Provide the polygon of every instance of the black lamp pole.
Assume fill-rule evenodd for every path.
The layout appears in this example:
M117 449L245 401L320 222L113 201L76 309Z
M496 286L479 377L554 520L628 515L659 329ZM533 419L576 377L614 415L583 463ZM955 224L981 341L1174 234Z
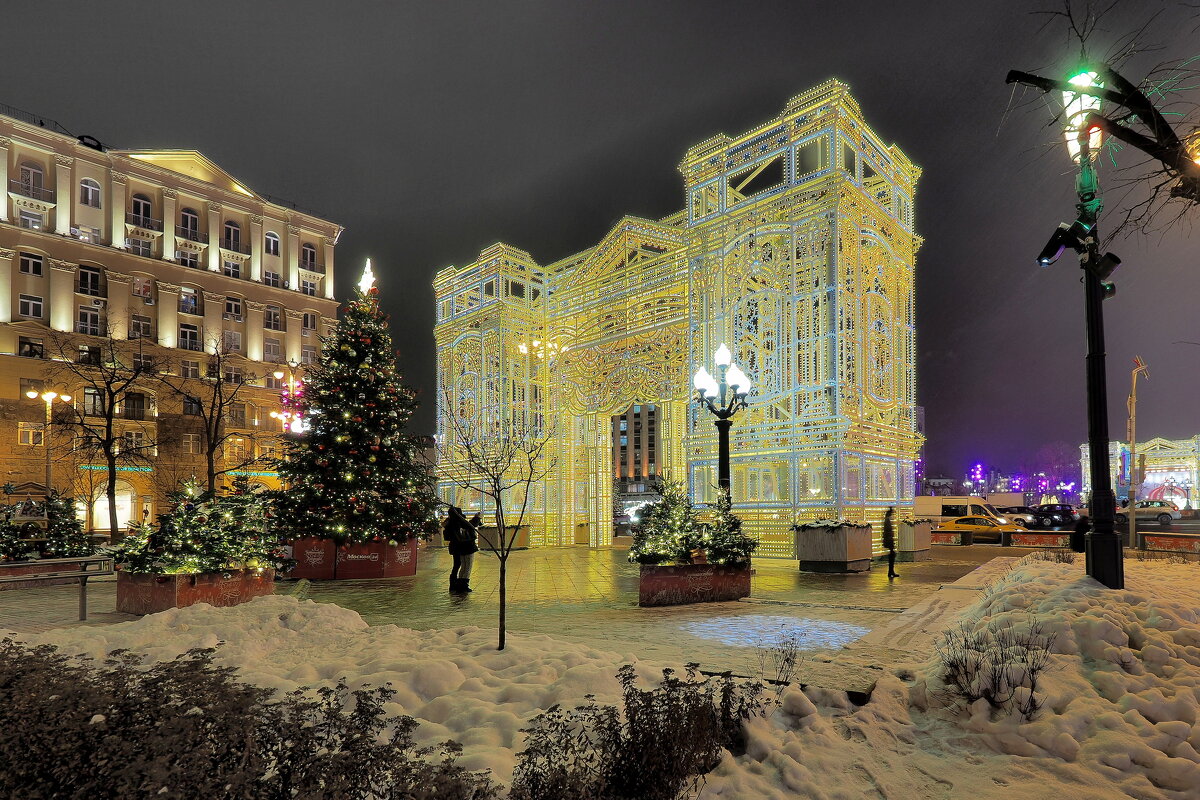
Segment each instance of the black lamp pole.
M696 375L696 396L716 418L714 424L718 432L718 487L725 492L731 491L730 461L730 430L733 417L737 411L748 406L747 397L749 389L749 383L739 369L730 362L722 364L719 359L717 365L718 375L715 380L702 368ZM741 379L730 384L730 369L736 370L733 377Z

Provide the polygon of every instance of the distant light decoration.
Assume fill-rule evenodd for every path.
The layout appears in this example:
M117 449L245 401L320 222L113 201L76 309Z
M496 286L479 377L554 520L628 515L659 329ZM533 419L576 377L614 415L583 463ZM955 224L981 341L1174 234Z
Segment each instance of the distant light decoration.
M1025 482L1024 476L1020 475L1015 475L1010 478L1010 491L1019 492L1024 490Z
M294 433L303 433L309 429L310 424L303 412L303 378L296 379L293 372L288 384L280 391L280 399L281 409L270 413L271 417L280 420L284 431ZM278 379L283 378L283 371L277 371L274 376Z
M1102 99L1088 94L1072 92L1063 92L1065 131L1066 143L1072 160L1078 162L1080 158L1080 128L1089 113L1099 113L1102 105ZM1097 80L1098 76L1096 72L1084 70L1069 78L1069 84L1082 87L1103 88L1104 84ZM1087 140L1090 159L1096 159L1102 143L1102 133L1099 127L1093 126L1088 132Z
M984 474L984 469L982 463L977 463L971 470L970 475L971 481L977 484L983 482Z

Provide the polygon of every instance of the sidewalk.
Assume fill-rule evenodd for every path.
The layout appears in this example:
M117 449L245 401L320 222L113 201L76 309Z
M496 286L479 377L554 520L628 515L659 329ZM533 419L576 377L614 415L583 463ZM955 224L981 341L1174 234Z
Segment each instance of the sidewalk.
M577 547L515 551L508 562L508 619L509 632L541 634L598 645L632 657L675 662L700 661L705 669L758 674L760 652L786 634L798 637L805 659L799 680L837 688L867 688L884 664L918 655L893 646L904 636L905 613L956 581L996 557L1021 556L1026 551L990 546L934 549L936 561L899 564L900 579L888 582L885 569L854 575L799 574L794 561L758 560L750 598L742 602L642 609L637 606L637 565L628 563L626 551ZM371 625L394 624L419 630L472 626L496 628L498 609L498 563L491 554L479 553L471 582L475 592L463 598L446 592L451 558L442 551L421 550L417 577L381 580L277 583L277 594L301 592L309 599L355 609ZM112 624L137 618L115 612L115 581L95 580L89 583L90 620L80 623L76 618L77 586L0 591L0 628L31 633L64 626Z

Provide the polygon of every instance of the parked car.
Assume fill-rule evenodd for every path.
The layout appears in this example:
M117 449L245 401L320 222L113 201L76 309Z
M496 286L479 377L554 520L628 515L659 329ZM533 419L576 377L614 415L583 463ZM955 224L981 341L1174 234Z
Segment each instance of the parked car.
M1050 519L1049 526L1064 526L1073 525L1081 517L1072 505L1068 504L1043 504L1036 507L1036 510L1042 515L1043 519Z
M1170 525L1173 520L1182 519L1182 514L1176 505L1168 501L1156 500L1143 500L1134 504L1135 519L1156 519L1162 526ZM1129 508L1118 508L1114 519L1118 525L1128 525Z
M987 540L1001 543L1005 532L1012 533L1028 532L1026 528L1012 523L1000 523L989 517L973 516L967 516L954 519L941 523L936 530L951 532L971 532L973 541Z
M1036 528L1042 526L1047 516L1028 506L1009 506L997 508L1000 514L1010 522L1026 528Z

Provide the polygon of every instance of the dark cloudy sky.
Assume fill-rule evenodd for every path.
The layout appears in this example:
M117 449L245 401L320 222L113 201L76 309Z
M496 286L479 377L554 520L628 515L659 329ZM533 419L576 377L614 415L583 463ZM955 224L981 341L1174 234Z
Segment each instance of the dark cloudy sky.
M917 229L927 240L918 257L919 401L926 406L930 468L959 471L974 459L1014 467L1044 443L1085 439L1082 292L1073 263L1041 271L1032 260L1056 224L1074 214L1070 169L1041 108L1008 113L1007 69L1062 70L1070 58L1062 26L1029 14L1058 1L932 2L623 2L619 0L536 2L96 2L8 3L4 13L6 71L0 101L43 115L118 147L198 148L255 190L289 198L347 226L338 255L339 295L345 298L364 256L375 258L407 378L425 392L418 429L432 426L432 276L441 266L466 263L491 241L506 240L546 263L591 245L624 213L660 217L683 206L678 163L687 147L718 132L737 133L778 114L789 98L832 76L849 82L871 125L925 168L917 199ZM1173 343L1200 340L1200 271L1190 226L1150 239L1138 237L1112 245L1123 258L1117 298L1107 303L1112 431L1122 433L1131 358L1139 353L1151 367L1151 381L1140 389L1139 433L1176 438L1199 433L1200 346ZM1175 56L1200 42L1182 4L1170 4L1149 37ZM1130 30L1159 3L1131 3L1111 27Z

